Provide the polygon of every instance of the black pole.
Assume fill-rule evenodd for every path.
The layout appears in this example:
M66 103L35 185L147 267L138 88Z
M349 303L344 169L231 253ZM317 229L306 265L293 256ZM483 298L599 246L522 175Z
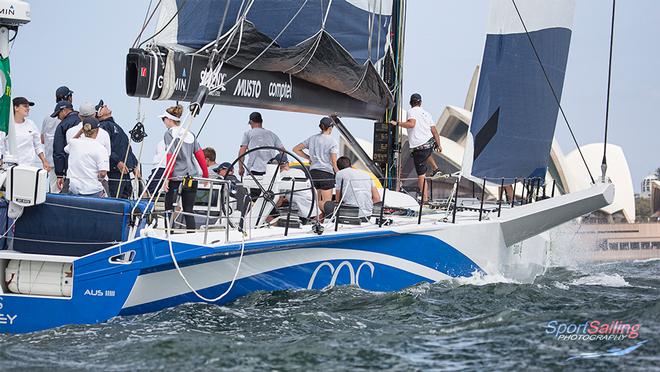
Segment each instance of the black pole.
M498 211L498 217L502 216L501 215L502 204L502 200L504 189L504 178L501 179L501 184L499 192Z
M459 187L459 178L457 178L455 184L456 185L454 199L454 207L452 213L452 223L455 223L456 218L457 204L458 195Z
M383 197L381 201L381 208L379 216L379 224L378 222L379 227L382 227L383 223L384 211L386 192L387 188L385 186L383 189Z
M336 212L334 213L335 223L335 232L338 231L338 223L339 225L338 218L339 211L341 207L341 206L339 203L336 207ZM341 198L336 202L341 203L341 200L344 196L344 191L343 184L344 186L344 181L343 179L340 186L341 194Z
M287 214L286 224L285 229L284 236L287 236L290 222L291 211L293 202L293 198L295 186L295 179L293 179L292 182L292 187L289 200L289 204Z
M553 182L551 192L551 198L554 198L556 183L556 182L554 179Z
M610 99L611 75L612 66L613 44L614 32L615 10L615 6L616 0L612 0L612 5L611 31L610 40L609 57L608 72L608 81L607 88L606 109L605 122L604 137L604 141L603 156L601 166L602 177L602 181L605 182L606 173L607 169L607 163L606 154L608 134L608 127Z
M527 179L523 179L522 185L521 198L521 205L524 205L526 200L525 197L526 197L525 192L527 189Z
M471 181L472 183L472 198L475 198L476 197L475 190L475 182Z
M483 207L485 196L485 188L486 182L485 178L484 178L482 186L481 198L479 216L479 221L482 221Z
M535 200L538 201L540 189L541 189L541 178L539 177L538 179L536 192L535 196Z
M418 220L418 224L421 224L422 210L424 203L424 198L426 186L426 180L424 180L422 187L422 195L419 210Z
M517 178L514 178L513 188L512 192L511 201L511 205L512 209L514 207L515 197L515 193L517 185Z

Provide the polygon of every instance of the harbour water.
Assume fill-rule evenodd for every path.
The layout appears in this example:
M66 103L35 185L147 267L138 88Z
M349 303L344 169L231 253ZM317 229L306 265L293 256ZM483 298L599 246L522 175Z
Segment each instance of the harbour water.
M287 291L255 293L223 307L203 304L185 305L146 315L116 318L106 323L89 326L71 326L25 335L0 335L0 370L70 369L81 370L191 370L214 369L245 370L299 370L303 369L344 370L353 369L440 370L537 370L560 369L601 370L659 370L660 364L660 260L552 268L531 285L476 278L418 285L396 293L378 294L350 287L342 287L321 291ZM596 324L639 324L636 332L628 332L622 337L571 340L571 333L578 325L590 322L587 331L591 329ZM557 338L560 328L564 331L562 339Z

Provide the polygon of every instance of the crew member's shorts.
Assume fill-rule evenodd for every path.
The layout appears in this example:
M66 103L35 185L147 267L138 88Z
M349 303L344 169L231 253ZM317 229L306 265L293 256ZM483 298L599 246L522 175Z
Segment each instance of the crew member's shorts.
M335 188L335 175L332 173L315 169L309 171L311 175L314 187L319 190L329 190Z
M426 162L433 152L434 151L432 147L428 147L422 149L416 148L412 150L412 155L416 172L418 176L424 175L428 169Z

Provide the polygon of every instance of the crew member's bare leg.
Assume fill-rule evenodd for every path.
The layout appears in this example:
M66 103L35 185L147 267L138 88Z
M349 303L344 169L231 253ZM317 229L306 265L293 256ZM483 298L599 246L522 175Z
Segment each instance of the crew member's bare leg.
M421 193L423 189L422 202L422 203L426 203L428 200L428 196L429 190L428 192L428 187L424 187L426 175L419 175L418 178L418 186Z

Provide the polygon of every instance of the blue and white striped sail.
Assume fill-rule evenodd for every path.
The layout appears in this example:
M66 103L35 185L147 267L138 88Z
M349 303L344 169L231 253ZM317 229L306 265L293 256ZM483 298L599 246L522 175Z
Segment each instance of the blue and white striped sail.
M556 94L560 99L563 86L571 36L571 29L575 4L573 0L514 0L492 0L487 35L471 124L463 162L463 175L473 179L484 179L498 183L502 177L509 185L516 178L545 177L553 137L559 108L547 80L551 83ZM515 7L517 6L529 34L527 35ZM535 48L547 74L547 79L533 49Z

